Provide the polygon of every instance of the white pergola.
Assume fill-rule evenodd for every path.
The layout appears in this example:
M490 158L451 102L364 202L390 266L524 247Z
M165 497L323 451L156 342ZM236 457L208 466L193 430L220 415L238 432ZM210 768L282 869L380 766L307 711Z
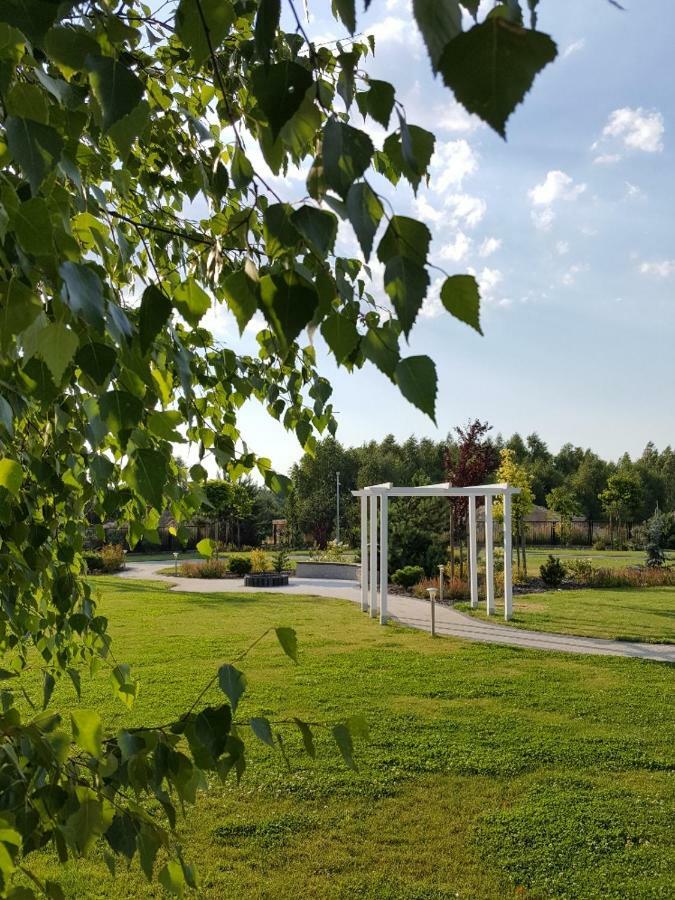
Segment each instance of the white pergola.
M498 484L463 487L454 487L449 483L417 487L394 487L392 483L382 483L351 492L361 503L361 609L375 619L378 613L378 504L379 508L379 615L381 624L385 624L388 617L388 503L390 498L463 497L468 498L469 524L469 575L471 608L478 608L477 498L485 498L485 549L487 614L495 614L493 519L493 500L501 495L504 499L504 596L505 620L512 617L512 497L521 490L506 484Z

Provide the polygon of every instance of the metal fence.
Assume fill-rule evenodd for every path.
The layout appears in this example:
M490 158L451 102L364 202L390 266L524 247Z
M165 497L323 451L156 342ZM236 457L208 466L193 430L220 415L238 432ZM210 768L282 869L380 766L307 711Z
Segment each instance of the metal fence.
M560 522L542 522L528 522L525 527L526 537L526 544L533 546L556 546L567 545L579 547L591 547L598 541L602 541L609 545L612 541L616 545L624 544L632 540L634 525L628 524L619 526L615 525L611 532L608 522L584 521L576 521L566 528L562 527ZM503 537L503 531L501 525L496 525L495 541L501 541Z

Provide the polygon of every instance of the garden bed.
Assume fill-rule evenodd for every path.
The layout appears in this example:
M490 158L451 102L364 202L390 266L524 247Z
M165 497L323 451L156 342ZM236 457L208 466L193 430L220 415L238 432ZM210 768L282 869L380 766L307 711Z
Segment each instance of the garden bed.
M245 576L244 583L246 587L274 587L287 586L289 582L289 573L263 572L261 573L251 573Z

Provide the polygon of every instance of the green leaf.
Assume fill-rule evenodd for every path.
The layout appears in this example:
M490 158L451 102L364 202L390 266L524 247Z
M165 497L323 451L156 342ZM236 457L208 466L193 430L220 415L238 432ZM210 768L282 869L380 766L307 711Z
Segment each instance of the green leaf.
M384 374L393 379L400 357L398 346L398 334L390 324L386 323L383 327L371 327L361 341L361 348L364 356L377 366Z
M401 118L400 122L401 130L400 134L394 133L388 136L383 145L383 150L397 171L404 175L416 192L423 177L427 174L435 146L435 136L430 132L417 126L409 125Z
M365 182L357 182L350 187L346 201L348 216L362 250L365 260L369 260L372 250L374 238L384 213L383 207L379 198Z
M34 84L16 82L7 94L5 102L8 115L17 116L47 125L49 120L49 106L44 91Z
M333 248L336 240L338 223L336 215L310 206L304 205L292 213L291 220L294 227L305 239L311 245L318 251L322 258L327 257Z
M141 100L145 90L144 85L136 75L122 63L110 57L98 56L89 56L86 63L93 92L101 107L103 115L103 128L106 132L113 124L132 112Z
M237 146L233 155L231 166L231 175L234 186L238 189L242 189L246 187L251 183L254 174L252 165L245 153Z
M412 356L400 361L396 368L395 379L403 396L415 406L430 417L435 424L435 409L437 393L437 377L435 365L428 356Z
M260 289L263 312L278 340L283 353L312 319L319 301L318 295L313 286L291 271L285 271L281 273L263 277L260 282Z
M118 664L112 671L110 677L115 694L127 708L131 708L137 696L139 687L138 683L131 678L130 672L130 668L128 664Z
M184 421L183 416L179 411L176 410L154 411L148 416L147 425L150 432L161 439L179 443L185 440L177 429Z
M141 420L143 412L143 404L137 397L125 391L110 391L100 397L99 403L100 415L110 430L114 433L134 428Z
M391 83L371 78L368 83L369 90L356 96L362 114L367 114L385 128L388 128L395 102L395 89Z
M168 861L159 872L158 879L162 887L171 894L178 897L183 897L185 890L185 879L182 867L178 861Z
M451 41L443 54L439 66L445 84L453 90L458 101L470 112L477 114L504 138L507 119L530 89L537 74L557 56L557 49L554 41L546 34L522 28L501 18L491 18Z
M117 360L117 353L113 347L96 342L91 342L81 347L75 357L77 365L99 386L104 384L112 370Z
M297 635L294 629L287 627L276 627L275 633L284 653L292 660L298 664L298 650Z
M411 260L421 267L426 264L431 236L427 226L416 220L401 216L394 216L390 221L387 229L378 247L377 255L381 262L386 264L392 257L401 256Z
M254 717L250 719L250 724L253 734L262 742L270 746L274 747L274 739L269 720L264 717Z
M130 464L125 471L125 478L128 484L145 500L149 503L159 512L163 512L163 492L168 476L167 460L163 453L157 450L144 448L135 450Z
M154 828L143 825L137 840L141 867L149 882L152 880L153 870L155 860L161 845L161 841Z
M239 701L246 688L246 679L244 674L233 666L229 664L225 664L218 669L218 681L220 688L229 699L233 716L236 712Z
M134 141L143 133L150 117L150 106L145 100L141 100L129 113L112 124L108 130L108 134L115 144L123 161L127 159Z
M3 488L15 497L18 496L19 491L23 482L23 471L21 466L14 460L5 458L0 460L0 488Z
M441 290L441 301L446 309L454 316L476 330L479 334L483 334L480 323L480 292L476 279L469 275L457 275L446 278Z
M356 28L356 21L355 0L332 0L332 9L333 15L338 17L348 30L351 35L354 35Z
M196 549L198 553L206 558L212 558L217 548L216 543L210 539L206 538L199 541L196 546Z
M83 264L71 262L64 262L58 270L64 283L63 299L68 305L72 312L97 330L103 332L105 309L105 302L102 283L97 273L90 267Z
M91 55L95 56L100 53L100 47L92 33L80 27L66 26L56 26L50 29L45 37L44 48L48 56L58 64L71 72L85 69L86 58Z
M273 47L280 19L281 5L280 0L260 0L254 28L254 38L257 55L266 62Z
M13 420L14 416L12 408L8 401L4 397L0 396L0 425L2 425L10 438L12 438L14 433L13 424Z
M413 13L426 45L434 72L438 71L440 60L447 45L462 32L462 15L458 0L413 0Z
M6 300L0 312L1 316L0 323L0 345L7 348L13 336L19 335L33 323L42 311L42 305L32 290L14 276L10 281Z
M328 186L345 198L352 184L362 176L368 168L374 151L372 142L367 134L344 123L334 117L325 124L322 148L325 181Z
M349 317L344 313L335 313L325 318L321 326L321 333L329 347L335 355L337 362L341 363L351 355L358 345L360 339L355 320Z
M352 737L357 737L365 741L368 741L370 737L368 724L365 718L360 715L356 715L349 718L345 723Z
M393 305L406 337L408 337L426 296L429 285L429 277L426 269L408 258L401 256L395 256L388 260L385 268L384 277L385 290Z
M178 6L175 19L177 36L188 49L197 66L201 66L210 55L209 42L214 51L218 49L225 38L235 20L234 10L229 0L201 0L199 5L196 0L181 0Z
M5 122L7 143L13 158L22 168L29 182L33 196L37 193L46 175L53 170L60 159L64 144L63 140L57 131L49 126L18 117L9 116Z
M71 712L71 724L74 741L83 749L93 756L99 758L102 754L103 729L100 715L94 711L83 709L78 709Z
M36 346L38 355L42 358L52 375L55 385L60 385L64 372L73 359L79 343L76 335L63 322L54 322L41 329L37 336Z
M222 284L222 289L229 307L235 316L239 327L240 335L244 332L246 326L258 308L259 297L258 290L258 282L249 277L244 268L229 274Z
M173 294L174 305L189 324L197 326L211 306L211 299L193 278L189 278L176 287Z
M300 243L300 237L291 220L293 209L290 204L282 203L275 203L268 206L264 213L263 222L263 233L267 252L272 258L291 253L295 254Z
M316 757L316 753L313 736L311 729L307 724L298 718L294 718L294 721L300 732L303 741L303 745L306 753L313 759Z
M348 728L343 724L338 724L332 728L333 737L339 749L345 763L351 770L358 771L353 756L353 742Z
M144 291L141 302L139 316L139 339L142 352L146 354L170 318L172 307L171 302L164 292L154 285L150 285Z
M21 246L27 253L39 256L51 253L53 248L53 229L47 204L41 197L35 197L21 204L14 217L14 229L18 240Z
M284 61L270 66L259 66L253 70L251 78L252 91L258 104L266 116L275 140L282 128L300 108L307 91L313 84L312 76L309 70L296 62Z

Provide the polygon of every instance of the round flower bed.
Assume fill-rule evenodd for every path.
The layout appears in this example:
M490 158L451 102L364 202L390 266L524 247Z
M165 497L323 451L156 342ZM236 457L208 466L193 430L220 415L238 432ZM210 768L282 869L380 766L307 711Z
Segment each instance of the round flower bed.
M263 572L247 574L244 579L245 586L250 587L272 587L287 586L289 582L289 573Z

